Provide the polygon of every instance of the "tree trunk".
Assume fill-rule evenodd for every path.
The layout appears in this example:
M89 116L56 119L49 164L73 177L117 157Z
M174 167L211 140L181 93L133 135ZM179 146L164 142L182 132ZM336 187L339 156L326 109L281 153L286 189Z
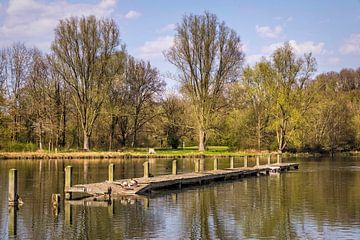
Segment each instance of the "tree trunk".
M86 130L83 131L84 137L83 146L83 150L88 151L89 149L89 136Z
M261 133L261 119L258 115L257 131L258 148L258 151L261 151L261 136L262 138Z
M206 134L205 129L201 128L199 130L199 151L205 151L206 145Z

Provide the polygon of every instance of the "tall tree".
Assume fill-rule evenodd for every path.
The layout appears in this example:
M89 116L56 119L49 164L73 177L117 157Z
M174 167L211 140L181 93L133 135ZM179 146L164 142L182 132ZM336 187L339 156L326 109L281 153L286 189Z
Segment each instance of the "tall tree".
M282 152L285 148L287 144L287 138L289 133L294 127L293 123L301 118L302 115L308 110L313 98L312 94L308 94L304 90L316 69L316 60L310 53L306 54L302 57L297 57L293 49L289 43L286 43L274 51L271 64L275 75L272 79L268 89L272 103L272 108L270 110L274 120L273 123L276 133L278 146L278 151Z
M132 140L131 144L134 148L137 143L137 136L142 127L151 120L158 115L155 106L155 97L163 91L166 83L160 78L158 70L152 67L149 62L135 60L133 57L129 56L127 60L124 80L125 88L127 92L127 102L130 107L128 111L129 116L132 121Z
M270 118L269 109L269 95L267 91L269 83L270 83L274 76L274 72L269 62L263 61L256 64L253 68L249 67L244 70L243 77L243 83L245 87L246 95L246 101L248 101L253 113L256 121L256 129L257 143L257 147L260 152L265 130L268 126Z
M206 134L209 129L210 124L218 106L218 101L227 83L234 81L239 78L239 73L244 57L241 47L240 39L236 32L226 26L224 22L219 22L217 15L206 12L202 15L192 15L184 16L182 23L177 26L174 45L166 52L166 56L169 62L176 66L179 72L179 76L184 92L191 100L192 105L197 121L197 126L199 134L199 150L204 152L206 145Z
M92 133L94 124L99 114L104 101L108 94L108 90L112 80L112 77L108 68L111 56L116 52L116 48L119 44L119 31L117 26L113 20L108 19L98 20L93 16L79 18L73 17L61 21L55 30L55 39L52 44L52 51L54 55L52 63L54 69L60 74L63 79L72 89L72 97L80 118L83 134L83 149L89 150L89 139Z

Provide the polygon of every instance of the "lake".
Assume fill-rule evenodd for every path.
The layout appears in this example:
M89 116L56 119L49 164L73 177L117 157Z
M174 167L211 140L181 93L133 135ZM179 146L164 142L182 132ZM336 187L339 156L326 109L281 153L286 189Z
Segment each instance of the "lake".
M0 239L174 239L245 239L249 238L296 239L355 239L360 237L360 157L348 157L343 158L297 159L292 161L300 162L300 170L280 174L245 178L236 181L218 182L207 185L167 191L157 191L147 198L137 200L131 199L118 199L108 204L99 202L96 206L71 205L62 202L58 213L51 204L51 193L60 193L63 201L64 175L63 169L67 165L73 165L73 184L103 181L107 178L107 168L109 163L115 163L115 179L137 177L143 176L143 160L0 160ZM25 203L16 211L8 209L8 172L12 168L18 169L19 194ZM171 160L153 158L150 162L151 173L155 175L171 174ZM192 172L193 162L189 159L179 159L179 172ZM228 159L219 160L219 169L228 167ZM204 168L210 169L213 163L209 160ZM240 165L242 159L236 159L235 164Z

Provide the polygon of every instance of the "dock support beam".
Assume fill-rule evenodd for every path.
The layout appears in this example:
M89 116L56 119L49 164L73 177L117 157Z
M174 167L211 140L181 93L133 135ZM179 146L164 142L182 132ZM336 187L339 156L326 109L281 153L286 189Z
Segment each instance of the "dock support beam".
M248 156L244 156L244 167L247 168L248 166Z
M115 166L112 162L110 165L109 163L108 170L108 182L113 182L114 180L114 172Z
M8 204L11 206L17 205L18 203L18 199L19 197L17 191L18 179L17 170L15 169L10 169L9 172L9 191Z
M214 160L214 170L218 170L218 160L216 157Z
M270 165L271 163L271 155L269 154L267 159L268 161L268 163L266 164Z
M71 200L72 198L72 193L66 192L72 185L72 166L66 166L65 169L65 199L67 200Z
M144 178L148 178L149 176L149 161L147 161L143 163L144 171Z
M260 165L260 156L256 156L256 167L259 167Z
M234 167L234 157L230 157L230 169L233 169Z
M173 160L172 163L172 175L177 175L177 160Z

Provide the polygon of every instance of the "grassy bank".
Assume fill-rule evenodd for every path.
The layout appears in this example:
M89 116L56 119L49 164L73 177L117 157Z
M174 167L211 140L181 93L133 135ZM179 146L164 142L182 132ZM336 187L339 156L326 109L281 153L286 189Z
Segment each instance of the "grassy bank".
M276 152L270 152L266 151L258 152L253 150L241 151L234 151L225 146L211 146L204 152L199 152L196 147L187 147L183 149L155 149L156 154L149 154L147 148L137 149L130 149L122 151L82 151L71 151L51 152L47 151L23 152L0 152L0 159L91 159L114 158L121 158L125 159L136 158L173 158L202 157L202 156L213 157L248 156L261 155L276 154ZM323 155L314 153L283 153L283 157L318 157ZM344 156L355 155L360 155L360 151L349 152L337 153L336 155Z

